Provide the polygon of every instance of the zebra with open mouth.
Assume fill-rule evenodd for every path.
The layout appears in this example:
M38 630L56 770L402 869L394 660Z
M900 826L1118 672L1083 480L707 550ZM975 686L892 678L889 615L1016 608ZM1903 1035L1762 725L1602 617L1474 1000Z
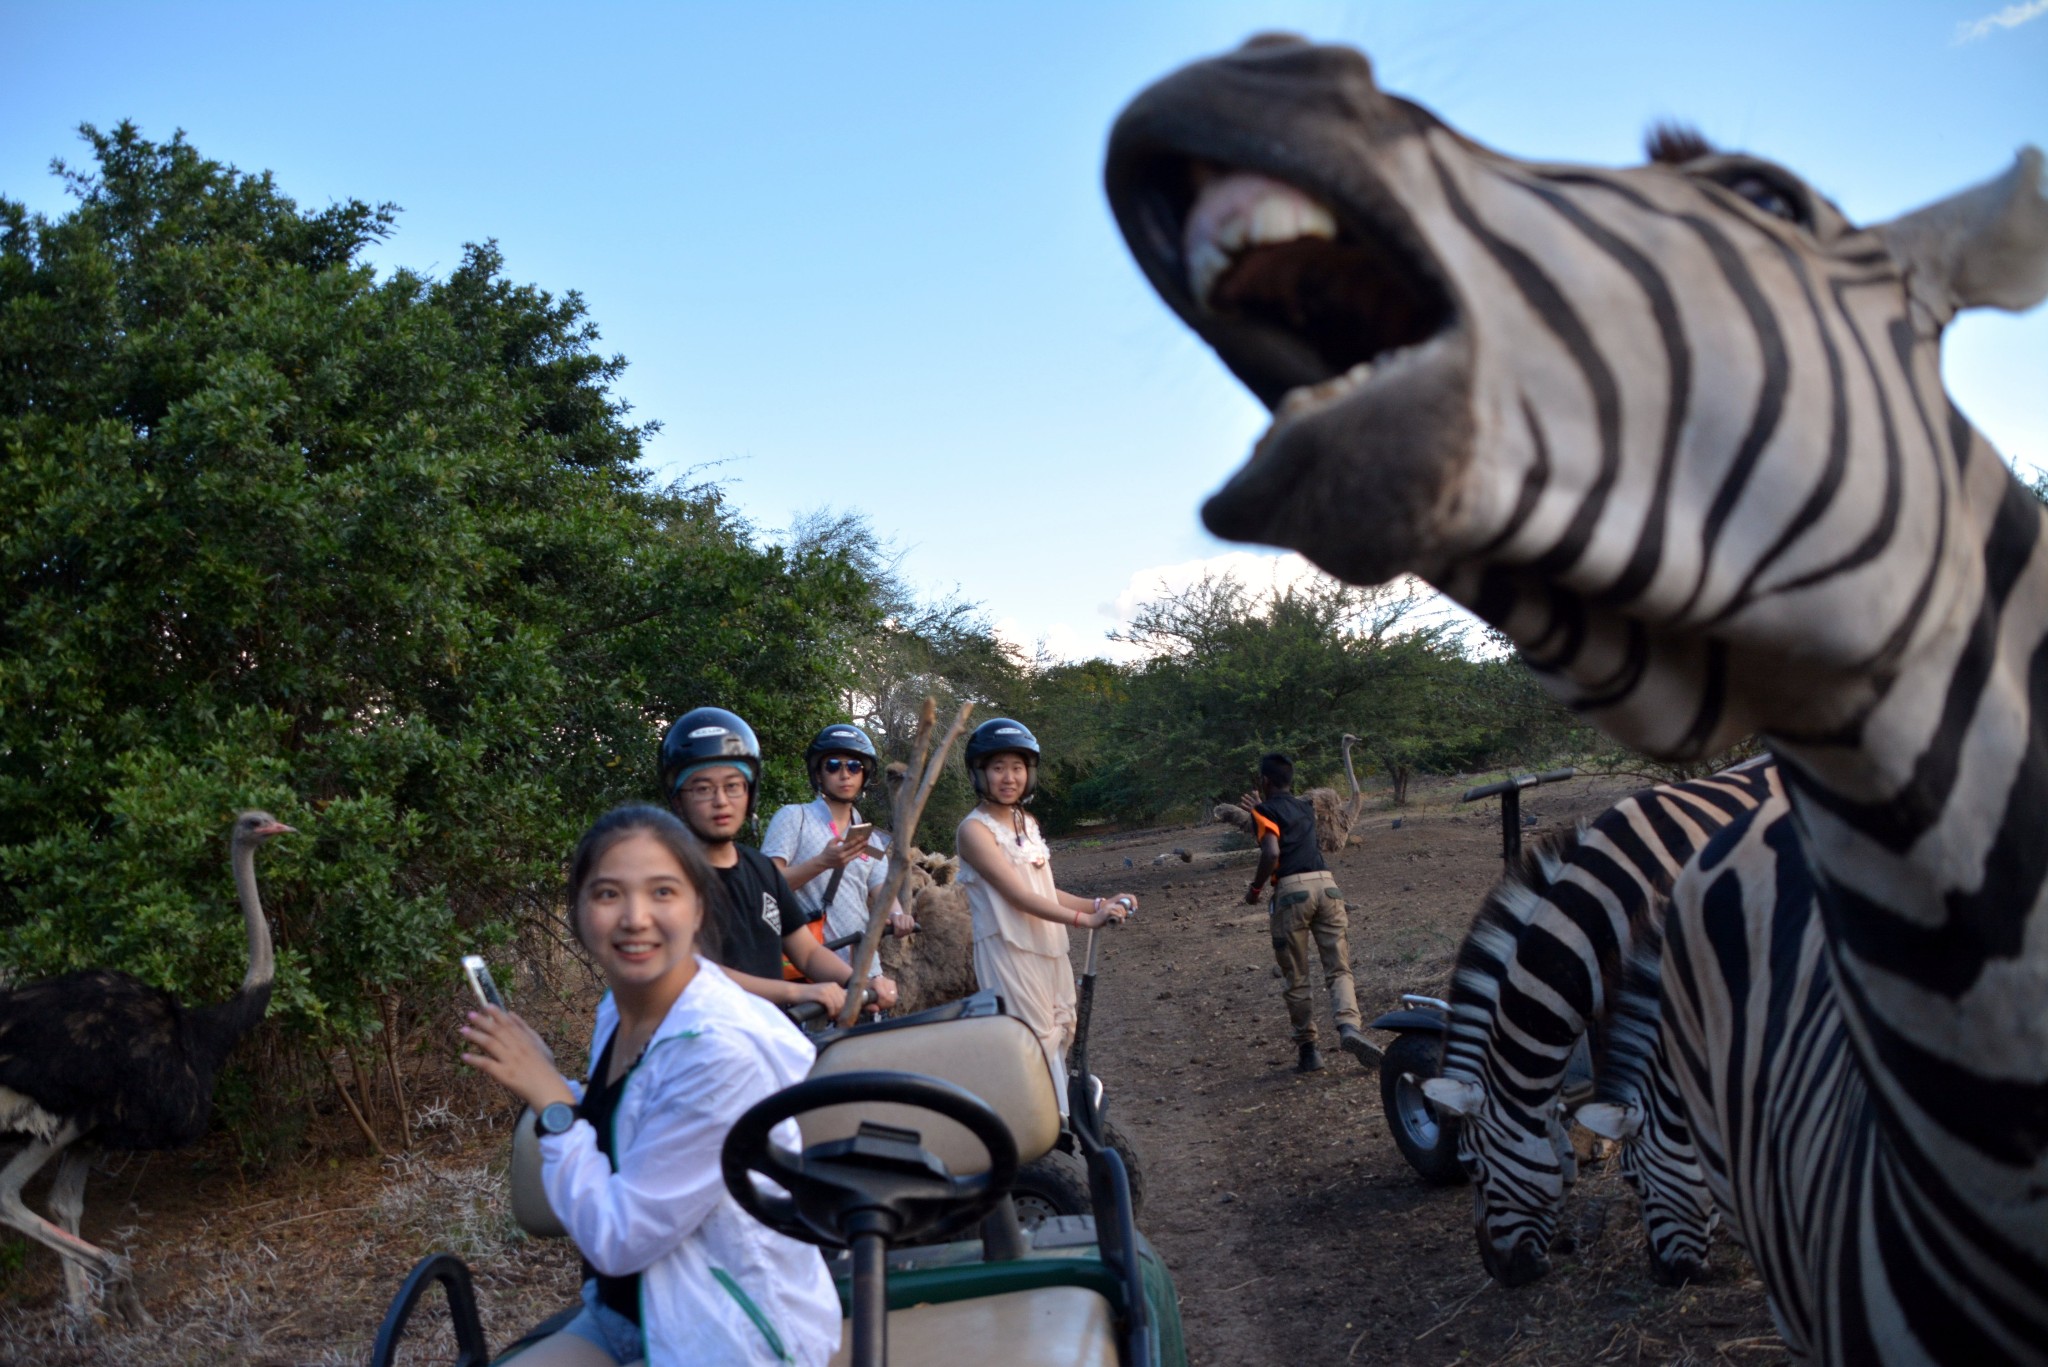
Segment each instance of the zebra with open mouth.
M1250 460L1202 510L1217 535L1290 547L1354 583L1416 572L1505 632L1554 692L1616 738L1661 757L1703 757L1758 732L1781 764L1787 795L1726 829L1679 879L1664 963L1662 1008L1689 1120L1715 1201L1756 1262L1793 1352L1831 1362L2048 1361L2048 841L2048 549L2042 508L1942 390L1941 330L1964 307L2030 308L2048 294L2048 207L2034 148L1998 178L1881 225L1857 226L1788 169L1695 144L1626 170L1528 163L1480 147L1413 103L1381 91L1358 52L1270 35L1170 75L1131 102L1111 135L1105 181L1120 228L1150 283L1276 415Z

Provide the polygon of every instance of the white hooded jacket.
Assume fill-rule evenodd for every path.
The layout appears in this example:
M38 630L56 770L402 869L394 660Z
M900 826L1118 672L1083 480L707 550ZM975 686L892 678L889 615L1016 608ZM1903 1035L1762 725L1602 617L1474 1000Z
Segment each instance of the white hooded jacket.
M824 1364L839 1344L841 1306L817 1248L772 1232L745 1214L724 1187L720 1167L721 1146L734 1121L755 1102L806 1077L815 1050L777 1008L740 990L718 967L699 956L697 975L669 1010L625 1084L613 1119L617 1172L599 1149L594 1127L580 1119L566 1134L541 1139L542 1181L549 1203L590 1265L609 1276L641 1272L641 1316L649 1367L693 1367L697 1364ZM590 1055L593 1067L619 1020L609 994L598 1006ZM788 1149L802 1147L794 1121L784 1121L774 1138Z

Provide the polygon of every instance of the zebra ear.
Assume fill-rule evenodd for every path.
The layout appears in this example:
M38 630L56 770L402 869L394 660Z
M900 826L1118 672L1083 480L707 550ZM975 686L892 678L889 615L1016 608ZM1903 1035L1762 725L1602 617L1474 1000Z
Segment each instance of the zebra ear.
M1876 227L1891 253L1905 269L1913 300L1930 310L1938 327L1963 308L1985 306L2024 312L2048 296L2048 201L2042 194L2043 155L2031 145L2020 150L2013 166L2000 176Z
M1591 1102L1579 1108L1574 1115L1574 1122L1598 1136L1616 1142L1622 1142L1633 1136L1641 1126L1643 1115L1641 1107L1610 1102Z
M1480 1108L1484 1094L1479 1084L1473 1081L1439 1076L1423 1080L1420 1087L1424 1094L1441 1112L1461 1117L1472 1115Z

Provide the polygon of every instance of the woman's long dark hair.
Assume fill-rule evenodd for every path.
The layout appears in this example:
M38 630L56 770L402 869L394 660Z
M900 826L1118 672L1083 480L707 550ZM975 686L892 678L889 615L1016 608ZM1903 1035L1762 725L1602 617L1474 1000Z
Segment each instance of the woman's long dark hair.
M636 803L619 806L602 816L584 833L571 857L567 888L567 916L579 944L583 943L580 916L581 897L588 882L605 853L622 840L634 834L647 834L659 842L675 859L699 898L700 912L694 947L697 954L716 960L721 949L718 910L724 898L723 885L703 855L700 842L680 818L654 805Z

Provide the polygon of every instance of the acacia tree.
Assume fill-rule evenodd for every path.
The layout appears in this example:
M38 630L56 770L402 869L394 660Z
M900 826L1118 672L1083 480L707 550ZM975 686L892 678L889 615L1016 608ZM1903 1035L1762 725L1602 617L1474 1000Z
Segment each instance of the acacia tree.
M361 1040L409 993L446 991L454 952L509 935L521 910L551 905L569 839L605 803L650 794L659 726L686 706L714 701L743 710L781 754L830 713L842 672L817 642L870 612L858 570L836 555L759 547L709 488L656 488L638 464L644 433L610 390L625 362L602 354L580 299L509 282L494 245L472 246L446 279L372 271L360 255L392 229L394 209L351 201L305 212L271 182L122 127L84 130L95 165L59 169L76 205L52 219L0 198L0 872L0 976L29 977L91 964L127 969L194 1001L223 997L241 975L240 933L223 856L232 811L263 804L304 833L267 850L261 875L280 938L274 1019L293 1040Z

